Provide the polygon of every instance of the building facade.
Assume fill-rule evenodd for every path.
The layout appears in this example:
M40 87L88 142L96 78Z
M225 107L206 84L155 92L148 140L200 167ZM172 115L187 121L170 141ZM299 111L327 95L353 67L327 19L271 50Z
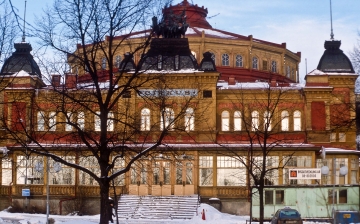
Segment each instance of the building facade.
M170 13L179 14L185 9L188 27L186 34L178 38L154 37L145 54L127 54L132 46L141 44L150 31L136 33L126 39L127 43L114 54L114 64L118 71L125 71L123 80L119 80L118 86L134 73L137 65L144 71L138 77L139 88L131 90L117 101L116 112L107 116L114 118L106 127L116 143L124 138L119 112L133 117L139 131L124 142L130 147L145 147L158 139L166 125L169 129L161 145L151 155L140 158L126 174L118 177L112 184L117 194L152 195L187 195L198 194L203 202L209 202L209 198L218 198L221 203L221 211L237 214L249 214L253 188L258 177L265 170L263 180L266 186L278 186L282 187L307 186L318 188L344 185L348 186L349 193L339 190L336 203L350 209L346 204L350 202L359 208L359 201L354 203L350 198L359 187L359 153L356 142L355 83L358 77L346 55L340 49L341 41L331 40L325 41L325 50L317 68L306 75L304 84L299 81L300 52L295 53L288 50L285 43L277 44L212 28L206 20L207 9L184 2L164 9L164 14ZM27 152L27 147L44 149L48 152L59 154L68 161L97 172L96 160L82 149L82 141L70 133L77 132L70 123L76 123L80 129L89 130L95 133L101 130L98 116L74 107L58 98L58 89L65 88L79 94L72 97L81 100L84 96L81 91L93 88L87 67L69 58L72 72L64 75L52 75L50 84L45 83L38 67L30 54L31 46L23 42L15 44L16 51L4 64L1 71L1 110L4 128L0 130L2 137L1 146L9 150L7 155L2 154L0 195L3 208L15 203L20 207L45 207L46 187L49 186L53 213L63 213L72 209L64 205L76 201L78 207L86 200L88 213L97 213L99 208L97 202L100 192L97 182L83 171L50 160L47 166L46 157ZM290 179L289 169L313 169L329 166L330 172L319 179ZM108 62L101 55L97 57L100 83L107 83ZM123 155L110 172L122 169L134 154L129 153ZM284 200L269 200L269 197L284 197L265 193L265 203L269 202L274 208L284 205ZM348 171L344 177L339 174L341 167L346 167ZM59 112L59 107L68 107L69 113ZM30 189L30 196L24 196L24 189ZM331 197L326 196L323 202L329 204ZM118 42L125 38L118 36ZM112 156L117 157L116 149ZM79 52L84 48L77 46ZM165 102L165 107L158 106Z

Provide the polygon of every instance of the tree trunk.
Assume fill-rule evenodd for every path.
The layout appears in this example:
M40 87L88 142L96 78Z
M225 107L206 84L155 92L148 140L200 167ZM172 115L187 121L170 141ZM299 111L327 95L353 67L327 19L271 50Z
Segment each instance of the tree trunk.
M103 224L108 224L112 214L111 213L109 207L110 206L109 201L109 191L110 183L108 179L105 179L100 185L100 222L98 223Z
M259 193L259 201L260 199L259 203L260 201L259 206L260 204L259 208L260 206L259 215L259 223L262 224L264 221L264 191L263 187L259 187L258 189Z

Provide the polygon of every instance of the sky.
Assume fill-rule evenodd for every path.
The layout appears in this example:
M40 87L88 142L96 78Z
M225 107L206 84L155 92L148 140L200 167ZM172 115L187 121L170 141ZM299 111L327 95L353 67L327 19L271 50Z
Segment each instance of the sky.
M145 219L137 220L120 220L119 219L120 223L137 224L143 223L152 224L218 224L245 224L249 223L249 216L237 216L219 212L218 210L211 206L206 204L200 204L200 206L198 209L198 215L194 215L193 219L187 220L144 220ZM44 224L46 219L46 215L42 214L11 213L5 211L0 211L0 224L5 223L3 224L9 223L8 220L12 218L18 220L22 224ZM89 216L68 216L50 215L49 218L55 219L55 224L92 224L99 223L99 215ZM304 221L303 224L315 224L315 222ZM317 224L321 224L321 222L316 222ZM257 222L251 222L255 224Z
M330 17L330 0L225 0L188 0L188 2L202 6L208 9L208 21L214 28L246 36L251 35L255 38L280 44L285 42L289 50L293 52L301 52L301 62L299 67L300 81L304 78L306 71L309 73L316 68L321 57L324 51L324 41L330 39L331 26ZM341 40L341 48L348 57L359 39L360 25L360 0L331 0L332 4L332 15L334 39ZM34 15L41 13L41 9L47 5L51 4L52 0L27 0L27 21L31 22ZM23 16L24 0L13 0L14 5L19 9L19 14ZM183 0L174 0L173 5L180 3Z

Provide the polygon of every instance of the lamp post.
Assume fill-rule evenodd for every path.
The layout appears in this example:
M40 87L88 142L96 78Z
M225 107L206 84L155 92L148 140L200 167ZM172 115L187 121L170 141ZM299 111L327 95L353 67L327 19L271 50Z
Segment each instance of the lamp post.
M333 169L332 167L333 175L333 179L332 177L333 182L332 199L332 213L333 223L335 224L335 190L335 186L336 178L335 180L336 172L336 159L334 156L333 161ZM341 166L339 172L340 172L340 176L344 176L347 175L348 171L348 168L345 166ZM329 169L327 166L323 166L321 169L321 173L324 175L328 175L329 173Z

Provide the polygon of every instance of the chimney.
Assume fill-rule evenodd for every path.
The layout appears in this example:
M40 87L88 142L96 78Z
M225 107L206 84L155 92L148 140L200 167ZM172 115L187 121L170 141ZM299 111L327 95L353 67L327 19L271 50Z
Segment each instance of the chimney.
M77 84L77 76L76 74L68 73L66 74L65 75L65 84L66 88L72 89L70 88L76 88Z
M54 87L58 87L60 86L60 82L61 76L59 75L52 75L51 78L51 85Z

